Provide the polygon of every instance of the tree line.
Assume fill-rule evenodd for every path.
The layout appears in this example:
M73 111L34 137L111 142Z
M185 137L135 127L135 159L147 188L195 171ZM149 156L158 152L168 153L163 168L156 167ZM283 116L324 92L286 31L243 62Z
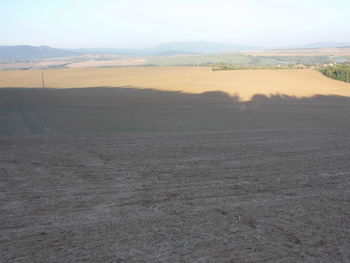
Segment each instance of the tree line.
M234 65L223 63L218 63L220 64L216 64L212 69L212 71L232 70L250 70L269 69L277 69L275 70L284 69L301 69L306 68L306 66L293 64L287 65Z
M350 65L344 64L339 64L341 65L337 65L319 69L323 74L334 79L343 81L348 82L350 82Z

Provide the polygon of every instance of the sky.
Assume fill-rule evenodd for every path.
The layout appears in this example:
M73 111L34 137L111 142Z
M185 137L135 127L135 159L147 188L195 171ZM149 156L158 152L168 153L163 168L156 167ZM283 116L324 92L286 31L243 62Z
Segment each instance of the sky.
M20 44L35 45L46 45L54 47L69 48L95 47L104 48L139 48L148 47L161 43L177 41L206 41L267 47L274 47L303 44L322 41L343 42L350 42L350 0L0 0L0 45L16 45Z

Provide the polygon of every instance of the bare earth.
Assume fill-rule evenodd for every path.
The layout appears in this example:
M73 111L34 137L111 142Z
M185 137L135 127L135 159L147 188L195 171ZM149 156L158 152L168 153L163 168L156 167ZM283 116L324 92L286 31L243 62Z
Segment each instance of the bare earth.
M136 262L234 263L239 262L349 262L350 258L350 98L320 97L305 99L256 96L251 102L238 102L223 93L208 93L199 95L160 91L118 88L93 88L89 89L0 89L0 262L66 262ZM283 72L278 76L305 76L309 82L322 80L326 83L335 83L309 71ZM78 81L75 71L89 77L85 72L66 70L65 86L72 80ZM171 73L168 68L161 77L163 84ZM110 72L101 70L99 77L103 73L111 79ZM281 87L291 84L280 82Z
M328 78L316 71L307 69L303 70L243 70L221 71L213 71L208 67L131 67L129 68L96 68L74 69L29 70L25 71L0 71L0 87L41 87L41 73L44 73L46 86L52 88L109 87L119 87L126 86L140 88L150 88L160 90L175 91L179 91L196 94L208 91L221 91L240 96L244 100L248 100L256 94L262 94L266 95L277 94L282 94L299 97L308 97L316 95L331 95L350 96L350 84Z

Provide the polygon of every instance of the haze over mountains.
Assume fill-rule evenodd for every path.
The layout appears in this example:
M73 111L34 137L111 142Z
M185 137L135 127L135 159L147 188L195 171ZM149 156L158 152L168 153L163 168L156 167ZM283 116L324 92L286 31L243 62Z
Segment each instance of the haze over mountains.
M92 54L96 54L101 55L105 54L127 56L135 57L140 56L164 56L184 54L200 54L221 53L225 53L241 51L274 49L293 48L329 48L350 46L350 42L317 42L299 46L279 47L268 48L253 46L249 46L211 42L201 41L195 41L191 42L173 42L160 44L153 47L141 49L100 48L91 48L69 49L54 48L47 46L33 46L27 45L5 46L0 46L0 59L7 60L23 60L38 59L53 58L77 56Z
M54 48L46 46L39 46L19 45L14 46L0 46L0 59L8 59L21 60L38 59L49 58L74 56L78 54L73 51L69 50Z

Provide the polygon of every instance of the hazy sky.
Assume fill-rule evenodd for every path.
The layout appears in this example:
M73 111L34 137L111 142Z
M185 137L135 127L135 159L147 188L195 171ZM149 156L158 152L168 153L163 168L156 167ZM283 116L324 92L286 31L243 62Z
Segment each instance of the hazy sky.
M129 48L146 47L163 42L180 41L210 41L261 46L277 46L299 44L320 41L350 41L350 0L20 0L19 0L0 0L0 45L28 44L33 45L49 45L55 47L122 47Z

